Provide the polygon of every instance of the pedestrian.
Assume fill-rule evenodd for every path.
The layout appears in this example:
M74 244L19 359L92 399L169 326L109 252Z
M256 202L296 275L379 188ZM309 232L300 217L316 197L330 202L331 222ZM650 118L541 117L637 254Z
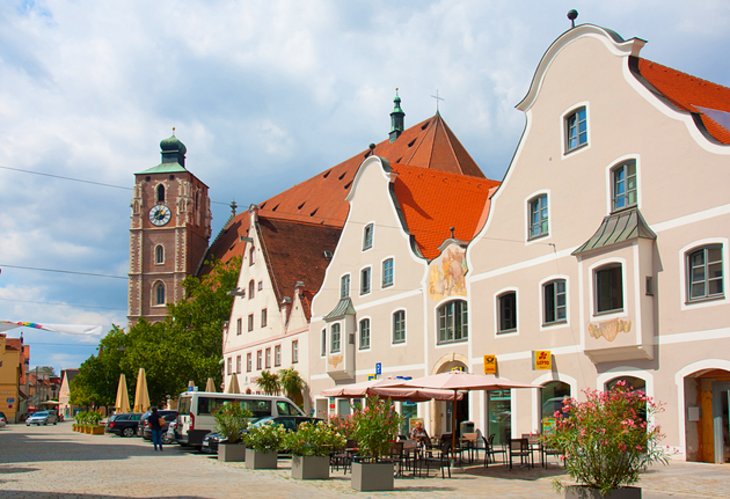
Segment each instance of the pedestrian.
M163 450L162 441L162 432L166 422L159 414L157 408L153 408L148 420L151 431L152 442L156 451L159 447L160 452Z

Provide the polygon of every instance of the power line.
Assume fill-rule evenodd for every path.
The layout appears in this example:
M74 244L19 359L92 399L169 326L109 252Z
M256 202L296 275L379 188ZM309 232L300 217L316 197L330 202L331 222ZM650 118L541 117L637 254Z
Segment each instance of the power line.
M103 277L108 278L128 280L128 276L121 276L108 274L74 271L58 269L40 268L36 267L24 266L5 264L0 263L0 267L14 268L17 269L38 271L58 273L89 276L96 277Z

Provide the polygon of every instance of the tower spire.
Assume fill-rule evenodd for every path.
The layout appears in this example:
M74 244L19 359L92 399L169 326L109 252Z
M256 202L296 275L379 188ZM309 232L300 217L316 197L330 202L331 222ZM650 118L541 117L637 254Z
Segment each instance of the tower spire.
M394 99L394 110L390 113L391 121L391 130L389 134L390 142L394 142L401 134L404 130L404 120L405 114L400 106L401 100L398 94L398 89L397 87Z

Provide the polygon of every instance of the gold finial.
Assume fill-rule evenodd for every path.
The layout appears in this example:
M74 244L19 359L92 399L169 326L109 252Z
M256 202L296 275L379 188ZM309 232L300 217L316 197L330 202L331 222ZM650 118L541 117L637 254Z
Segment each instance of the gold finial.
M172 135L175 136L176 127L174 125L172 128Z

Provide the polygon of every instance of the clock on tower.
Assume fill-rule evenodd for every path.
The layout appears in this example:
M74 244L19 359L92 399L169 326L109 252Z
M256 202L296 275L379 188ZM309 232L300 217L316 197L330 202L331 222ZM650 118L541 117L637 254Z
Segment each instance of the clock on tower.
M186 277L195 273L201 264L206 252L211 231L211 219L208 187L185 167L186 146L175 136L173 128L173 135L161 141L161 164L135 174L135 181L130 228L130 263L128 297L128 319L132 324L141 318L154 322L164 319L168 314L167 305L179 301L183 296L182 280Z

